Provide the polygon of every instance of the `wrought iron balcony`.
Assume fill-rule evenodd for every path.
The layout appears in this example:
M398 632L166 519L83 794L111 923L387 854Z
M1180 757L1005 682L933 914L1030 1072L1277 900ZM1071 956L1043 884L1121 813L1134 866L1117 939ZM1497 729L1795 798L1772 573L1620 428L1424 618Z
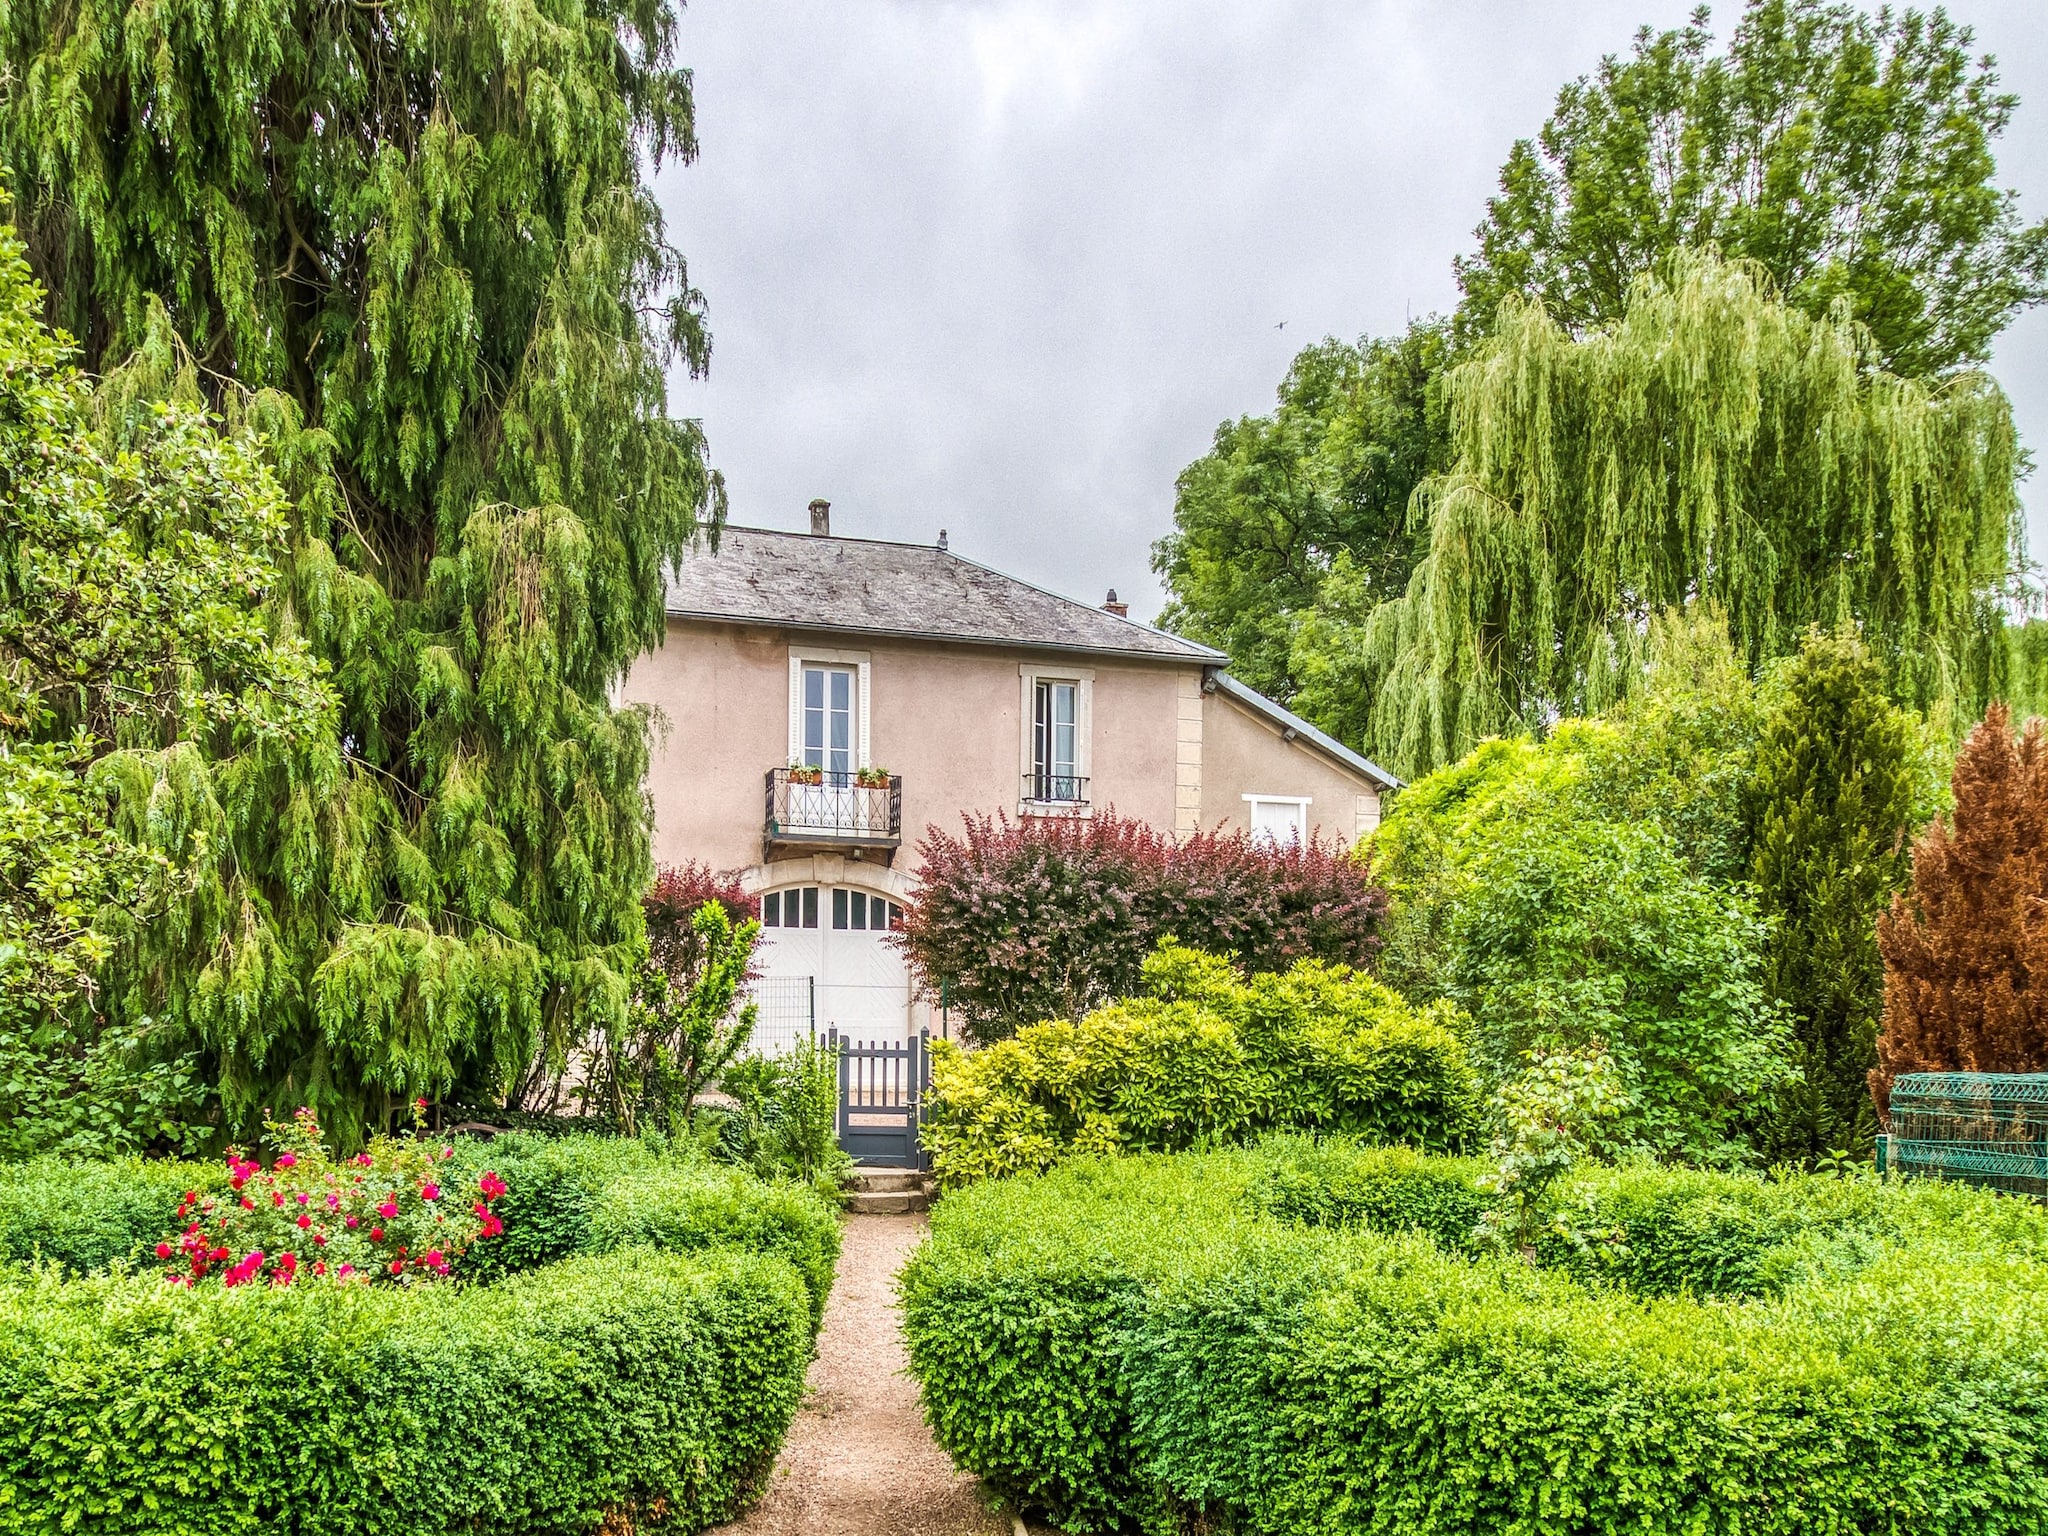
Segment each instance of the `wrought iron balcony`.
M1076 775L1035 772L1024 775L1023 798L1031 805L1080 810L1088 805L1088 778Z
M774 768L766 774L766 839L770 845L895 848L901 844L901 776L816 769Z

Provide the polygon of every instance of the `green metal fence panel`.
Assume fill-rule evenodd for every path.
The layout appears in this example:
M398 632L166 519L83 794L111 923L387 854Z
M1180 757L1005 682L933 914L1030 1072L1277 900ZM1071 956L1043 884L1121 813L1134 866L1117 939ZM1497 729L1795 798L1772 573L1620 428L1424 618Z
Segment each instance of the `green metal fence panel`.
M1881 1148L1881 1165L1905 1175L1950 1178L2037 1197L2048 1197L2048 1074L1915 1073L1897 1077L1891 1093L1889 1133Z

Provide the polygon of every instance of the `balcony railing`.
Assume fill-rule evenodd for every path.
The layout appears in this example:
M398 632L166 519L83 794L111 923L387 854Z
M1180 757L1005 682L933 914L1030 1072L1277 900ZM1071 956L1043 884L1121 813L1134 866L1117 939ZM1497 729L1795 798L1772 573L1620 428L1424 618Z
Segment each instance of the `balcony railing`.
M766 774L766 836L770 843L894 848L900 844L902 786L900 776L889 775L884 783L859 783L864 776L855 772L774 768Z
M1076 775L1035 772L1024 775L1024 799L1033 804L1080 808L1088 804L1088 778Z

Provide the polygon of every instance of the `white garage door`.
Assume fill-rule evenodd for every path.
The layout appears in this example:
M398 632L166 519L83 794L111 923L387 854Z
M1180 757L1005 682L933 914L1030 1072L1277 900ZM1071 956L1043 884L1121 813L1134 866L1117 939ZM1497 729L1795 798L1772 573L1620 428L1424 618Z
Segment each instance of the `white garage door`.
M762 977L755 992L762 1009L756 1037L765 1050L783 1049L814 1026L819 1038L835 1027L841 1035L861 1042L900 1043L909 1036L911 990L907 964L885 935L900 917L900 910L885 898L848 887L801 886L769 891L762 898L762 932L756 963Z

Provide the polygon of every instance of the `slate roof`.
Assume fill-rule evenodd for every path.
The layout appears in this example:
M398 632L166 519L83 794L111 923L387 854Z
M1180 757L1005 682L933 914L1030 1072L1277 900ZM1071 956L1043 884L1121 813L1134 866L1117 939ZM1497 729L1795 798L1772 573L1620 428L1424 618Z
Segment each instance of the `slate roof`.
M1216 665L1225 660L1220 652L1018 580L938 547L727 526L714 553L702 544L681 560L667 591L667 612L674 617L763 624L858 635L922 638L1039 649L1120 654Z

